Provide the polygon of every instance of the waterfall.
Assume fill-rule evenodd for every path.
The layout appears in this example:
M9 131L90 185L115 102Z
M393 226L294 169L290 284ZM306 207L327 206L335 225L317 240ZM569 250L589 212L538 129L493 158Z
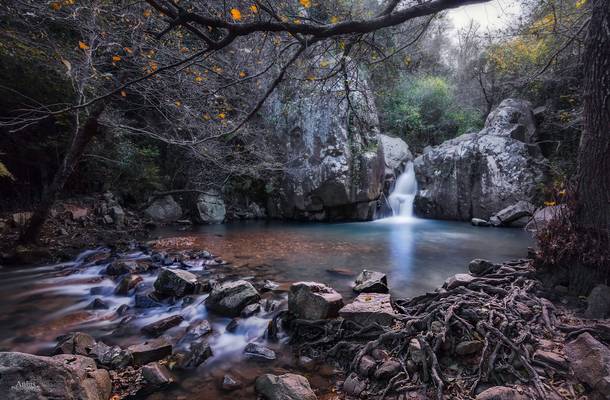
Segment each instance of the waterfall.
M409 162L406 167L404 172L399 176L395 183L394 189L388 198L389 203L395 217L413 217L413 204L417 191L417 182L415 176L413 163Z

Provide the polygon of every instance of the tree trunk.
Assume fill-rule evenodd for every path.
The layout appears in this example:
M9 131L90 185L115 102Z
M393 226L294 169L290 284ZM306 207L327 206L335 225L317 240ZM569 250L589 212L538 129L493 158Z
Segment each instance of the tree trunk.
M40 233L41 229L49 214L50 210L63 190L65 184L72 173L88 145L97 134L99 129L98 122L100 116L104 108L104 104L99 104L91 113L84 125L76 131L72 139L70 147L64 157L60 166L53 178L52 182L43 195L41 202L29 221L26 228L19 238L19 243L32 243L36 242Z
M584 129L582 133L578 157L575 220L577 226L586 230L594 230L606 235L610 229L610 0L594 0L592 4L592 15L586 40L586 46L583 60L584 64Z

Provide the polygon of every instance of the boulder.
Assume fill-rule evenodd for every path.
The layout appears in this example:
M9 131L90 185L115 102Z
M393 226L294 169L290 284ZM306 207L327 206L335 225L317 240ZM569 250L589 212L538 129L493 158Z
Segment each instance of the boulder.
M101 365L114 369L122 369L133 363L133 357L130 351L117 346L109 346L100 341L95 344L90 350L89 357L93 358Z
M150 308L159 307L163 305L160 300L157 296L154 291L149 291L141 293L136 293L135 298L135 308Z
M343 300L341 295L333 289L321 283L311 282L298 282L291 285L288 300L288 308L290 312L298 318L312 320L331 318L336 317L343 304Z
M244 354L247 359L262 361L270 361L276 359L276 353L272 350L262 345L254 343L249 343L244 350Z
M504 136L510 137L525 143L532 143L536 141L536 123L531 103L525 100L509 98L502 101L495 110L492 111L488 116L485 123L485 127L491 135Z
M260 295L251 283L243 280L227 282L215 286L207 299L205 303L207 308L216 313L224 316L235 317L239 316L242 311L247 305L255 303L260 300Z
M518 100L503 102L489 117L484 128L480 132L465 134L429 149L413 161L419 190L414 205L416 214L430 218L460 220L469 221L474 218L487 220L498 211L523 200L534 201L539 194L539 189L547 178L547 169L543 164L544 159L538 146L528 141L536 134L529 131L533 128L528 117L504 118L508 115L523 115L516 111ZM528 107L527 102L521 102L524 108ZM523 135L514 132L529 132Z
M557 368L561 370L567 370L569 366L567 360L562 355L549 351L545 351L540 349L535 351L533 355L533 360L540 361L553 367Z
M529 221L525 227L526 231L534 232L547 226L549 222L555 218L560 218L568 213L568 209L566 205L562 204L563 205L548 206L537 210Z
M587 308L585 312L585 317L593 319L602 319L610 317L610 287L603 284L597 284L592 290L587 298Z
M176 221L180 219L182 215L182 209L179 204L175 201L171 195L169 195L156 199L149 207L145 209L144 213L151 218L156 221L163 222L172 222Z
M610 399L610 349L596 339L588 333L582 333L575 339L566 345L564 351L575 375L580 381L585 383L598 392L607 399Z
M470 262L468 267L471 274L476 275L482 275L494 269L494 264L488 260L482 259L475 259Z
M208 359L213 356L213 352L207 340L200 339L191 343L188 353L184 361L181 366L184 368L196 368L203 363Z
M243 309L241 313L241 317L246 318L248 318L254 315L259 312L261 307L259 303L254 303L247 306Z
M396 316L391 304L390 294L368 293L362 293L352 302L339 310L339 315L345 319L353 321L363 326L375 323L383 326L387 326L392 324Z
M128 261L118 260L111 263L107 266L105 270L105 274L112 276L117 276L134 273L140 269L136 261Z
M143 365L160 360L172 354L172 345L162 338L149 340L143 343L130 346L126 349L133 355L134 364L138 365Z
M455 353L460 356L465 356L475 354L479 352L483 347L483 342L476 340L469 341L464 341L457 344L455 349Z
M86 333L78 332L73 332L57 338L58 343L55 347L52 353L53 355L62 354L73 354L87 356L89 355L91 350L96 343L95 339Z
M355 285L353 290L360 293L388 293L387 279L386 275L380 272L365 270L363 270L358 276L355 281Z
M375 215L377 201L383 193L385 169L384 150L379 139L379 123L373 96L363 70L358 73L350 71L347 78L352 89L349 104L357 110L359 118L345 119L349 105L336 94L343 84L321 90L318 84L298 82L298 87L290 83L274 91L264 106L263 116L271 132L275 133L270 138L273 148L277 148L280 161L286 163L281 178L272 183L267 209L270 217L277 218L319 221L350 220L371 220ZM333 60L329 60L332 69Z
M181 340L184 342L191 342L202 338L212 332L212 329L210 324L207 320L204 320L191 324L187 329L185 336Z
M464 286L474 281L476 278L469 274L457 274L451 277L450 277L445 281L444 286L446 289L450 290L460 286Z
M125 276L120 280L115 289L115 294L124 296L128 295L130 291L143 281L142 277L138 275L130 275Z
M91 400L106 400L110 397L112 387L108 371L97 368L94 360L85 356L63 354L50 357L45 357L15 352L1 352L0 357L0 390L4 399L11 400L34 399Z
M225 204L220 193L215 190L209 190L208 193L203 193L199 195L196 202L195 219L196 222L204 224L216 224L221 223L225 220L226 211Z
M155 337L159 336L167 330L176 326L180 325L184 319L181 315L173 315L162 319L146 325L142 327L141 332L149 336Z
M181 297L187 294L191 294L196 291L198 284L197 276L190 272L179 269L173 269L163 268L154 283L155 291L164 295Z
M221 386L223 390L227 391L231 391L235 390L240 389L243 385L239 380L228 374L225 374L222 381Z
M307 379L300 375L288 373L280 376L269 374L261 375L256 379L255 386L257 392L268 400L317 400L317 397L311 388Z
M409 147L405 141L399 138L393 137L383 134L379 134L378 139L383 151L385 170L386 175L398 175L403 171L407 162L413 159L412 153L410 152Z
M121 206L117 205L116 205L110 208L110 214L112 218L114 223L118 226L121 227L124 225L125 221L125 213Z
M92 310L98 310L109 309L109 305L105 302L98 298L96 298L88 304L85 308L85 309Z
M501 386L495 386L485 390L476 396L476 400L527 400L531 398L521 393L515 389L507 387Z
M164 387L175 382L176 380L170 372L165 365L159 364L158 362L155 362L144 365L141 369L141 373L146 385L146 389L152 389L156 390Z
M529 202L525 201L519 201L501 210L491 217L490 220L491 224L495 226L508 226L512 223L513 224L518 221L521 221L517 225L525 226L535 211L535 206Z
M343 391L347 394L356 398L359 398L361 393L366 389L366 381L359 378L357 374L351 373L343 383Z
M488 227L492 224L486 220L478 218L472 218L471 221L471 225L481 227Z

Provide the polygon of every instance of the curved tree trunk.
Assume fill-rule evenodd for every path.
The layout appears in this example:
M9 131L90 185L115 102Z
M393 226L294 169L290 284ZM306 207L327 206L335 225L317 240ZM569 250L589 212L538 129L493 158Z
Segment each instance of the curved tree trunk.
M599 230L607 235L610 228L610 0L594 0L592 7L592 16L586 41L586 46L584 56L584 127L579 148L576 199L575 222L580 228Z
M83 126L76 131L72 139L71 144L62 162L54 176L52 183L45 191L41 202L29 221L26 228L19 238L19 243L32 243L37 241L39 234L44 223L48 217L50 210L61 193L68 179L74 170L86 148L93 138L99 131L98 121L104 107L101 102L91 113Z

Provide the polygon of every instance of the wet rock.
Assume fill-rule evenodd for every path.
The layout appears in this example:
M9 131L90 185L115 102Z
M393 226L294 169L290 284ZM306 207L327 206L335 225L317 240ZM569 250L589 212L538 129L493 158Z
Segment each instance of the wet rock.
M109 305L105 302L98 298L96 298L84 309L95 310L109 309Z
M138 270L138 264L134 261L125 261L117 260L108 265L105 271L106 274L112 276L117 276L134 273Z
M112 388L108 372L97 368L94 360L85 356L63 354L52 357L45 357L15 352L2 352L0 356L0 390L3 399L12 400L35 399L68 399L91 400L106 400L110 397Z
M373 323L377 323L383 326L387 326L392 324L396 316L392 307L389 294L369 293L362 293L352 302L339 310L339 315L345 319L353 321L363 326L365 326Z
M314 282L299 282L291 285L289 293L288 304L289 311L298 318L313 320L331 318L336 317L343 304L343 300L341 295L333 289L323 284Z
M207 340L201 339L191 343L190 348L185 361L182 366L185 368L196 368L203 363L209 358L213 356L212 350Z
M483 342L474 340L476 341L465 341L458 343L455 349L455 352L457 355L464 356L475 354L479 352L483 347Z
M255 303L247 306L242 310L241 315L242 318L248 318L256 314L260 311L260 307L261 308L259 303Z
M144 326L141 331L148 336L157 337L169 329L179 325L185 319L180 315L173 315Z
M143 343L130 346L126 349L132 353L134 362L137 365L144 365L154 361L160 360L172 354L172 345L162 338L149 340Z
M99 364L115 369L121 369L133 363L133 357L130 351L117 346L109 346L102 342L98 342L91 348L89 356L95 359Z
M476 278L469 274L456 274L445 281L444 287L448 290L450 290L460 286L465 286L475 280L475 279Z
M492 224L486 220L478 218L472 218L471 221L471 225L481 227L488 227Z
M233 391L239 389L243 386L241 382L239 380L228 374L227 374L223 376L221 387L221 388L226 391Z
M533 359L544 363L556 368L563 370L567 370L569 366L567 360L561 355L554 352L541 350L537 350L533 355Z
M226 331L232 333L234 333L237 329L239 325L239 320L238 318L234 318L227 324L226 329Z
M203 320L192 324L188 327L185 335L182 340L184 342L191 342L200 339L212 332L211 324L207 320Z
M566 358L568 359L576 377L582 382L584 382L607 398L605 399L610 399L610 349L596 339L588 333L582 333L574 340L568 343L565 347Z
M143 281L142 277L138 275L127 275L121 279L115 289L115 293L118 295L128 295L130 290L134 289L137 285Z
M151 291L141 293L136 293L135 298L135 308L150 308L159 307L163 305L160 300L156 297L155 293Z
M504 208L498 212L490 218L490 222L495 226L507 226L512 223L525 217L525 222L520 226L525 226L530 217L534 214L536 207L529 202L521 200L509 206Z
M297 365L301 368L308 371L312 371L315 367L315 360L309 357L305 356L300 356L297 361Z
M207 308L216 313L225 316L234 317L239 316L242 311L247 305L255 303L260 300L260 295L251 283L243 280L237 280L239 281L227 282L215 286L207 299L205 303Z
M288 373L280 376L269 374L262 375L257 378L255 383L256 391L267 400L317 400L317 397L311 388L307 379L300 375Z
M276 353L272 350L262 345L254 343L249 343L244 350L244 354L247 359L261 361L270 361L276 359Z
M53 355L62 354L72 354L88 356L92 348L96 343L95 339L86 333L78 332L74 332L58 337L57 339L58 343L55 347L52 353Z
M374 374L375 378L381 380L388 380L390 379L402 371L402 367L401 363L396 360L391 359L384 362L378 367Z
M476 396L476 400L528 400L529 397L519 392L515 389L507 387L501 386L494 386L482 392Z
M385 274L379 272L373 271L363 270L355 280L355 285L353 290L360 293L388 293L387 278Z
M602 319L610 317L610 287L603 284L597 284L592 290L587 298L587 308L585 312L585 317L593 319Z
M266 280L265 279L264 284L261 290L263 292L267 292L272 291L278 288L279 286L281 286L274 282L269 280Z
M348 377L343 384L343 391L347 394L355 397L359 397L362 392L366 389L366 382L360 379L357 374L353 373L348 376Z
M196 275L184 270L163 268L161 271L154 284L155 291L164 295L181 297L187 294L191 294L196 291L198 280Z
M368 355L366 355L361 358L358 369L360 373L360 375L365 376L365 377L371 375L375 370L377 362L374 358Z
M145 365L141 368L141 373L146 385L146 389L151 389L155 390L160 389L175 382L176 380L170 372L165 365L160 364L157 362L153 362Z
M156 199L149 207L145 209L144 213L154 220L162 222L170 222L177 221L182 215L182 209L179 204L175 201L171 195L168 195L161 198Z
M494 264L488 260L482 259L475 259L470 262L468 267L471 274L476 275L482 275L494 269Z

